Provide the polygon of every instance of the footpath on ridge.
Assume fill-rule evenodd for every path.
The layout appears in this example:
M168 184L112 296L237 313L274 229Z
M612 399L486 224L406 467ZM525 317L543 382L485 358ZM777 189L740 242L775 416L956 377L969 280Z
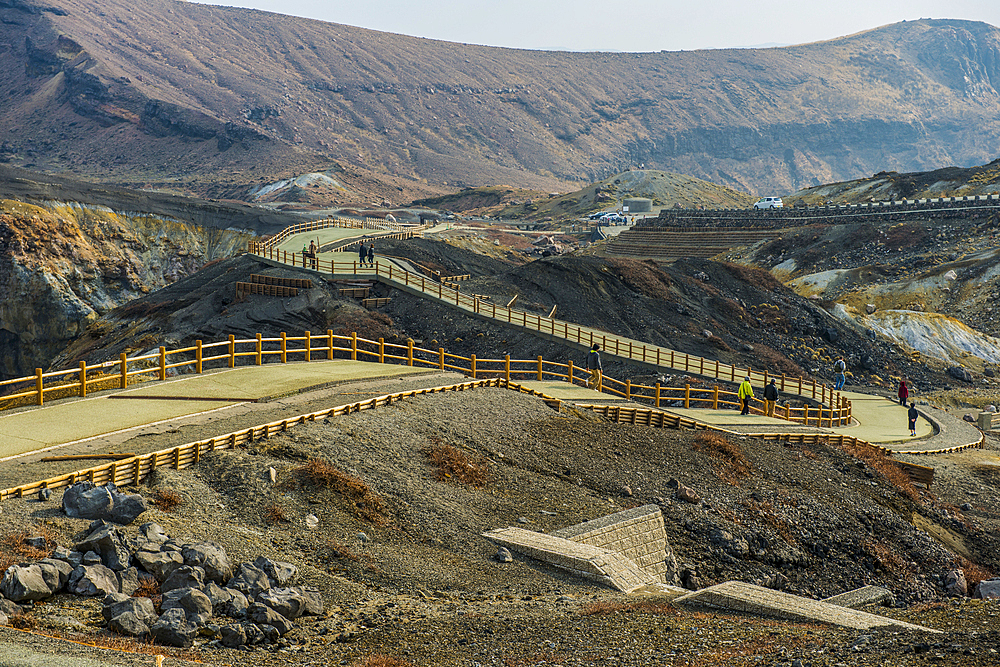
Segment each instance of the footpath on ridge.
M768 432L811 432L844 433L899 453L922 454L941 453L980 445L983 435L977 428L940 411L929 410L921 405L916 438L909 435L906 408L883 397L854 391L844 391L839 394L851 402L853 419L849 427L806 427L783 420L756 415L742 418L735 410L719 410L668 408L664 411L741 433ZM405 291L446 304L477 317L492 319L586 348L592 340L602 342L603 354L650 365L658 369L668 369L730 381L725 376L725 366L644 342L609 335L605 332L551 318L525 316L519 323L516 317L501 318L490 315L497 310L477 303L471 307L453 290L412 271L413 267L393 259L377 257L375 269L352 265L352 271L343 277L380 280ZM578 403L616 401L612 394L600 394L563 382L522 383L550 396ZM282 245L298 246L311 233L291 235ZM765 374L751 370L750 375L756 387L763 389ZM832 390L817 387L815 398L830 402ZM784 395L813 396L804 384L802 394L785 389ZM319 253L334 262L338 253ZM582 332L572 337L564 337L563 332ZM790 380L787 389L796 389L798 385ZM745 370L737 370L735 374L744 375ZM589 392L589 397L578 393Z

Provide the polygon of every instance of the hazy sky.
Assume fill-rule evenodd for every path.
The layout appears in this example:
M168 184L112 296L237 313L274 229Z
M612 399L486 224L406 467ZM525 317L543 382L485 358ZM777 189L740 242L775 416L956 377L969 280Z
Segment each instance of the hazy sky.
M224 0L206 3L253 8L396 33L464 43L532 49L631 51L685 50L801 43L829 39L896 22L924 18L949 18L978 20L1000 27L1000 0L843 0L820 2L807 0L384 0Z

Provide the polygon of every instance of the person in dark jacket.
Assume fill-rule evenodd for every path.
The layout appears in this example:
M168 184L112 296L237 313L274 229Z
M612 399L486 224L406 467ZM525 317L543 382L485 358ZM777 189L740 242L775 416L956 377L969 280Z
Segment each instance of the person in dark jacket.
M905 407L909 396L909 391L905 381L901 379L898 387L897 396L899 400L900 405Z
M763 392L766 403L766 416L773 417L776 403L778 399L779 394L775 384L775 380L771 379L770 383L765 387Z
M915 427L917 418L918 418L919 414L915 407L915 403L911 402L909 407L908 414L908 421L910 433L910 437L916 436L916 431Z
M359 262L361 267L364 267L367 255L367 250L365 244L362 242L359 247Z
M588 388L602 391L602 366L599 352L600 348L600 344L594 343L591 348L587 356L586 366L591 375L587 382Z
M367 260L370 267L374 268L375 265L374 260L374 241L368 246L367 256Z

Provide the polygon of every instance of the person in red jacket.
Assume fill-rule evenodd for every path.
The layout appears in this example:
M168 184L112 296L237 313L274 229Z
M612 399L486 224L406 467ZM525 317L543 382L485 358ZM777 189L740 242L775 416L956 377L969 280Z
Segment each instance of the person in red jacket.
M906 406L909 395L909 391L905 381L901 379L899 385L897 396L899 400L900 405Z

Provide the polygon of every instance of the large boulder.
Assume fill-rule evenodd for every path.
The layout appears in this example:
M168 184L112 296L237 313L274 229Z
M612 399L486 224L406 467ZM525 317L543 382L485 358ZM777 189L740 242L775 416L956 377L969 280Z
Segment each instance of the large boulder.
M293 628L294 624L284 616L263 604L255 603L248 608L247 615L247 619L260 626L270 626L275 628L278 632L282 636Z
M198 631L198 626L188 621L185 611L179 607L174 607L162 613L158 620L150 628L150 634L157 642L172 646L186 648L191 646Z
M302 615L306 602L302 589L290 587L288 588L273 588L263 592L257 596L256 601L277 612L289 620L294 620Z
M172 572L183 565L183 558L180 552L167 550L154 552L146 551L139 551L135 553L135 558L145 571L153 575L157 580L162 582L168 578Z
M110 483L104 486L97 486L87 480L70 486L63 494L63 509L67 516L78 518L101 519L121 524L129 524L147 510L147 503L141 495L120 493L115 485Z
M220 614L233 618L239 619L245 617L250 603L245 594L238 590L227 588L222 590L228 591L230 597L221 610Z
M6 571L0 583L0 592L6 599L16 602L42 600L52 595L52 591L43 574L42 570L38 564L12 565Z
M60 591L65 587L74 568L67 562L56 559L47 558L42 560L37 563L42 572L44 578L52 593L56 593Z
M95 528L82 540L75 545L76 550L84 553L92 551L99 554L102 564L115 571L120 571L128 568L132 557L132 553L127 540L118 526L102 523Z
M118 578L120 592L126 595L132 595L140 588L141 582L140 576L136 567L132 566L116 573Z
M114 571L103 565L97 564L95 565L81 565L74 569L68 582L67 589L70 593L85 596L105 595L119 592L118 585L118 579Z
M193 567L184 565L177 568L163 581L160 587L161 592L165 593L174 589L195 588L199 589L203 588L205 579L205 571L200 567Z
M102 613L105 619L109 621L125 613L130 613L147 625L155 623L157 616L154 605L151 599L143 597L127 597L123 599L119 596L109 595L105 600Z
M973 376L969 370L960 366L952 366L947 369L947 373L954 378L968 383L972 383L974 379Z
M223 547L215 543L209 542L202 542L187 545L181 550L186 565L201 567L204 571L206 579L223 585L233 577L233 566Z
M268 575L271 587L284 587L293 583L297 575L297 568L290 563L278 561L261 556L255 559L253 564Z
M144 636L150 632L149 626L144 622L133 612L125 612L112 618L108 622L108 629L119 634L133 636Z
M265 571L253 564L247 563L243 563L239 567L231 580L227 583L227 588L238 590L251 599L255 599L261 592L270 588L272 584L270 579Z
M146 541L158 544L162 544L168 540L169 538L162 527L158 523L150 522L141 525L139 528L140 533Z
M189 587L174 589L163 594L160 606L161 611L177 608L183 609L188 621L198 626L205 624L213 616L213 605L208 596L198 589Z

